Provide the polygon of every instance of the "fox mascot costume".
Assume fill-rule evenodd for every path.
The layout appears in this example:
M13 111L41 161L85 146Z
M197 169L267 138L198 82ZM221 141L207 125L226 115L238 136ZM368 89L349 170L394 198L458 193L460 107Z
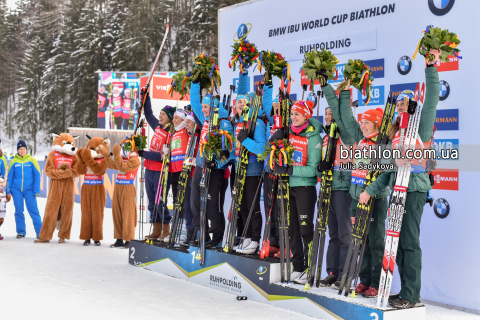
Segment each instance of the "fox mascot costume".
M77 167L78 174L84 175L84 179L81 191L81 210L82 214L81 223L80 239L85 240L84 246L90 245L90 240L93 239L96 246L101 245L99 241L103 239L103 228L104 210L106 203L106 191L104 185L104 175L108 168L103 155L99 151L100 146L109 152L110 148L110 140L107 138L96 137L92 138L86 135L89 140L85 148L79 148L77 154L79 161Z
M118 170L115 183L112 201L112 213L114 225L114 237L117 241L110 247L119 247L128 248L129 242L135 235L135 229L137 221L136 198L136 191L134 183L136 175L141 163L136 152L136 148L132 139L128 141L124 138L121 142L122 147L116 144L113 148L113 160L111 159L107 148L98 148L103 155L109 168L114 170Z
M49 190L45 210L42 227L38 238L34 243L48 243L52 239L56 226L58 230L59 243L64 243L66 239L70 239L75 195L74 192L74 179L79 176L75 166L79 163L76 154L75 141L78 137L73 137L66 133L52 134L53 138L52 149L47 158L45 168L46 175L50 178Z

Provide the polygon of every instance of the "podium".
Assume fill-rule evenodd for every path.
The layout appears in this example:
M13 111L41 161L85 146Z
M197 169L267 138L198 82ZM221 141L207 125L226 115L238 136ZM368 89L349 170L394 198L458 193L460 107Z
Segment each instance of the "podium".
M198 248L182 246L169 249L167 244L155 240L153 246L142 241L131 240L129 247L129 263L134 266L157 272L236 295L245 296L249 299L305 314L318 319L347 319L398 320L408 319L425 320L425 306L402 310L391 308L375 308L376 299L338 295L338 291L328 287L312 288L306 292L303 285L280 283L280 264L278 259L271 257L261 260L258 254L250 255L242 255L235 253L226 253L219 249L205 249L205 265L200 267Z

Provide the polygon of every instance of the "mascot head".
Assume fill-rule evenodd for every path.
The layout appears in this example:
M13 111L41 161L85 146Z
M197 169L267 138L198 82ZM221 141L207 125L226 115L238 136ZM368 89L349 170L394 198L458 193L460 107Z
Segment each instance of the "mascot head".
M99 145L103 145L109 152L110 150L110 140L109 138L105 138L97 137L91 138L90 136L86 135L87 139L89 139L89 140L85 148L90 150L93 159L103 158L103 155L99 152L98 147Z
M80 137L76 136L71 136L70 134L66 133L61 133L60 135L53 133L52 132L53 141L52 146L52 150L61 153L71 155L75 155L77 150L75 146L75 139L77 139Z

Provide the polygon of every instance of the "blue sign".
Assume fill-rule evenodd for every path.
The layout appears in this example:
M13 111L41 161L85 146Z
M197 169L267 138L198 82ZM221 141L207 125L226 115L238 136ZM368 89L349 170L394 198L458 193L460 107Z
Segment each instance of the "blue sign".
M302 163L303 156L303 152L296 150L295 150L293 154L293 161L297 162L298 163Z
M336 68L338 76L337 80L328 80L328 83L333 83L342 82L344 79L344 72L345 64L337 64Z
M368 106L373 105L371 106L378 105L384 105L385 101L384 86L373 86L371 91L371 95L370 100ZM362 95L362 91L358 89L358 106L365 106L365 102L363 102L366 98L366 97Z
M363 62L370 67L373 72L373 76L375 79L380 78L384 78L384 60L383 58L381 59L369 60Z
M417 82L413 82L415 83L407 83L390 85L390 89L392 92L394 98L396 99L401 92L408 89L409 90L415 91L417 84Z
M459 139L434 139L434 142L433 147L436 151L437 156L441 155L442 152L445 155L451 154L451 150L456 149L458 152L459 146ZM457 159L453 159L449 157L446 159L442 158L442 160L459 160Z
M233 80L233 84L235 87L235 91L234 89L233 93L238 93L237 88L238 90L239 78L234 78ZM245 91L250 92L250 77L251 76L247 75L247 90Z
M459 116L459 110L457 109L446 109L444 110L437 110L436 114L435 123L437 130L458 130L459 128L458 120Z
M246 25L245 24L241 24L238 29L237 31L237 35L238 39L240 39L246 35L248 31L248 29Z

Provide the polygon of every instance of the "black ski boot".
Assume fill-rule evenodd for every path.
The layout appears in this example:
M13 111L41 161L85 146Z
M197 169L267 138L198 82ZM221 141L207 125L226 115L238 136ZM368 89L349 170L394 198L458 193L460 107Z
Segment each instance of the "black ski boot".
M126 249L130 248L129 247L129 241L125 241L124 245L123 243L123 248Z
M94 241L94 245L97 246L101 246L101 245L100 241Z
M83 246L89 246L91 243L91 241L89 240L85 240L83 244Z
M117 239L115 243L109 246L112 248L119 248L124 246L124 243L122 239Z
M195 231L193 228L192 230L188 230L187 233L186 241L180 244L186 245L190 245L190 243L193 239L194 235L194 231Z
M319 281L320 286L325 287L329 287L337 281L338 281L338 277L332 272L329 273L327 277Z
M413 308L418 306L418 303L414 303L407 300L399 296L398 298L391 300L389 300L389 304L393 307L397 309L402 309Z

